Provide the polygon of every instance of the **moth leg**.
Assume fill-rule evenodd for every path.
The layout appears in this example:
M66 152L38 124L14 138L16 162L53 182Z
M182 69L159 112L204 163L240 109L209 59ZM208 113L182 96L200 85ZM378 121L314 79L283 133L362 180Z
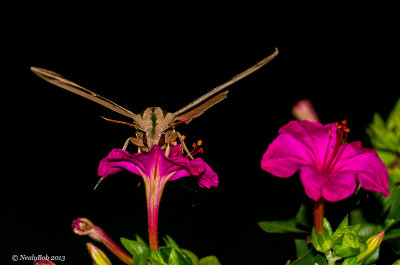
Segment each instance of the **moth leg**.
M169 144L170 143L175 141L179 134L178 132L175 132L169 136L165 141L165 143Z
M187 148L186 144L185 143L183 139L182 141L182 137L180 133L178 132L176 132L179 139L181 143L183 148L191 159L193 160L194 158L191 154Z
M141 146L144 146L143 141L140 139L133 137L129 137L125 142L123 147L122 150L126 151L127 147L129 143L130 142L135 145L139 147L139 151Z
M167 136L169 137L165 139L164 142L167 146L166 145L166 150L165 154L167 158L168 157L170 152L170 146L172 142L176 142L175 141L178 136L177 132L174 131L171 135Z
M168 143L166 148L165 155L167 157L169 157L170 151L170 144Z

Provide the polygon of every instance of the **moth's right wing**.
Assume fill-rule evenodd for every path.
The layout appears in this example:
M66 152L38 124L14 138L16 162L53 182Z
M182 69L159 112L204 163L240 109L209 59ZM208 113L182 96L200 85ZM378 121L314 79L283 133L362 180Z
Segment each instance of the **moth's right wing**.
M40 68L35 67L31 67L32 72L48 82L69 91L79 95L95 102L112 110L130 118L136 121L137 115L130 111L107 99L79 85L73 82L66 79L59 74L52 71Z
M229 91L224 89L236 82L256 71L265 65L273 59L278 55L278 49L275 49L274 53L263 59L253 66L235 76L228 81L216 87L212 90L200 97L184 107L172 114L176 117L177 122L176 124L183 122L187 124L193 119L201 115L208 109L221 101L226 98Z

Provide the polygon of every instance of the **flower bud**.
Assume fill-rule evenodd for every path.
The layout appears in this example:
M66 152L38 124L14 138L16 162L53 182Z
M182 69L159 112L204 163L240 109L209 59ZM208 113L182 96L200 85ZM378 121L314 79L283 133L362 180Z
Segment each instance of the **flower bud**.
M302 120L307 120L312 122L316 122L320 123L320 121L312 105L310 100L300 100L299 102L295 104L292 108L292 113L295 118L301 121Z
M85 218L78 218L73 221L72 225L73 232L79 235L87 235L94 240L101 242L105 240L103 239L107 236L102 229L94 225L89 219Z
M90 255L95 265L112 265L110 261L103 251L98 248L92 244L91 243L87 243L87 247Z
M133 258L123 250L110 238L108 236L101 228L95 225L89 220L86 218L78 218L73 221L72 226L74 233L81 235L87 235L94 240L102 243L115 255L123 262L126 264L130 264L133 262Z
M371 237L366 241L367 247L367 249L359 254L357 256L357 262L359 262L363 260L370 255L379 247L382 242L383 238L385 234L385 231L383 231Z

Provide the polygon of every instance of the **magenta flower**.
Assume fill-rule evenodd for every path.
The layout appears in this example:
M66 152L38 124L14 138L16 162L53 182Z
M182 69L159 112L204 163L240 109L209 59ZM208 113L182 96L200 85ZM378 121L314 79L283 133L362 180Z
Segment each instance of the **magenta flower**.
M121 149L113 149L106 158L102 159L99 166L98 173L103 179L124 169L142 177L144 182L146 194L148 217L149 241L150 248L158 250L158 232L157 234L159 205L162 193L165 186L168 181L172 181L184 177L191 176L197 179L199 186L209 188L218 186L218 176L200 157L192 160L186 157L182 156L181 145L172 146L166 153L160 146L156 145L148 152L131 154Z
M306 99L307 100L301 100L296 103L292 108L292 113L295 118L301 121L302 120L306 120L314 122L320 122L320 121L316 112L315 111L311 101Z
M344 120L342 124L334 123L325 125L305 120L303 121L292 121L280 128L278 137L270 144L262 159L261 166L264 170L276 176L284 178L292 176L296 171L300 169L300 178L308 197L316 201L322 198L328 201L335 202L346 198L353 194L358 184L367 190L379 192L386 196L389 196L388 173L383 163L374 150L362 147L360 142L354 142L346 143L348 129Z

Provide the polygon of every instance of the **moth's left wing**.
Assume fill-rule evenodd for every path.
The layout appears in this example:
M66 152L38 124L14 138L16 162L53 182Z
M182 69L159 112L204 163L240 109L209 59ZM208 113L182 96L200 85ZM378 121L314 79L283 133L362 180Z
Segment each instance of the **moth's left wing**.
M59 74L49 70L36 67L31 67L31 71L46 81L52 84L79 95L97 103L107 108L119 113L136 121L137 115L130 111L107 99L73 82L68 80Z
M275 49L275 52L270 55L257 63L257 64L235 76L228 81L218 86L204 95L200 97L186 106L179 110L174 113L175 119L179 123L189 123L193 119L201 115L205 111L214 105L226 98L229 91L222 91L226 88L234 83L256 71L265 65L273 59L278 55L278 49Z

